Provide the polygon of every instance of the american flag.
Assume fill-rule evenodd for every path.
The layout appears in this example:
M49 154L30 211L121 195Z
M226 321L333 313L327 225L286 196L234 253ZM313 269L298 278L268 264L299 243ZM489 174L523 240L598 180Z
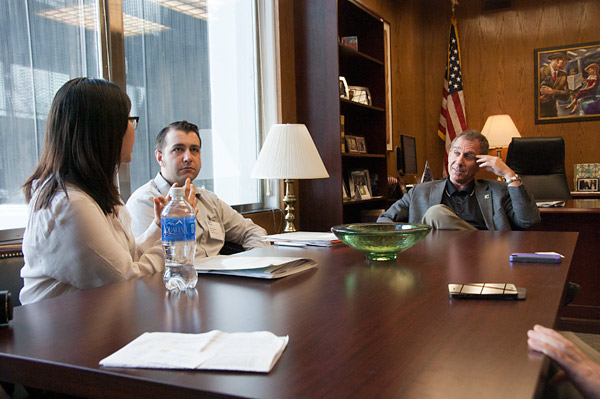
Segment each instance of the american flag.
M466 118L464 102L463 85L460 64L460 55L459 42L456 23L456 20L452 17L448 49L447 66L445 75L440 118L438 128L438 134L442 140L445 140L445 155L443 171L445 177L447 174L447 160L451 142L456 136L466 129Z

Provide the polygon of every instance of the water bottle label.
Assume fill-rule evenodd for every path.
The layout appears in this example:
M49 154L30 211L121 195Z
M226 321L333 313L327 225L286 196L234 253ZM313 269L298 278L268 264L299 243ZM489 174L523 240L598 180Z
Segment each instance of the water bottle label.
M162 218L161 221L162 241L174 242L177 241L195 241L195 217L191 216L190 217L174 218Z

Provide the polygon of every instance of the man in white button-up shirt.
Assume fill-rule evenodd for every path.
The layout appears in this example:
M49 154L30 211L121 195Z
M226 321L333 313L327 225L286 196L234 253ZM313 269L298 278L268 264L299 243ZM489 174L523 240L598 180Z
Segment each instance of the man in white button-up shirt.
M197 125L184 121L179 121L171 124L161 130L156 139L155 157L160 166L160 171L156 177L135 191L128 200L126 205L131 215L133 232L136 237L144 232L153 221L153 206L151 199L158 196L166 197L171 186L175 183L182 187L187 179L194 180L200 171L201 167L201 141ZM239 244L245 249L266 246L262 239L267 233L264 229L245 218L211 192L207 190L196 188L197 195L196 238L196 256L203 257L218 255L223 246L225 241Z

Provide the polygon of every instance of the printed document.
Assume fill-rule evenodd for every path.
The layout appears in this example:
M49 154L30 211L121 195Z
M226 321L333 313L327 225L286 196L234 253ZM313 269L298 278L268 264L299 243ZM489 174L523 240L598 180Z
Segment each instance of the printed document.
M194 334L159 332L146 332L115 353L100 361L100 365L106 367L141 368L218 370L257 372L262 373L268 373L276 363L283 352L289 340L289 336L279 337L268 331L230 333L214 330L206 333Z

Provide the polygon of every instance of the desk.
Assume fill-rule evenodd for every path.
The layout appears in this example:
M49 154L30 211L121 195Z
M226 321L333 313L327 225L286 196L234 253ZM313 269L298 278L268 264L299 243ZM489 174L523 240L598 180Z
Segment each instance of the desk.
M571 192L571 196L575 199L599 199L600 197L600 192L580 192L574 191L576 192Z
M563 231L580 232L568 279L581 285L581 291L572 303L560 310L560 319L559 328L592 333L600 333L600 266L600 236L598 232L600 228L600 199L575 199L566 201L565 207L555 208L540 208L542 221L540 225L534 226L531 230L544 231Z
M545 232L433 231L422 241L399 256L396 261L369 264L364 255L345 246L313 249L268 247L261 250L264 255L310 256L320 262L316 268L275 282L228 276L200 276L197 289L189 294L167 296L159 274L68 295L17 308L10 328L0 328L0 379L77 395L96 397L223 397L288 398L356 397L373 398L399 397L408 398L528 398L534 396L549 362L540 354L528 353L525 332L537 322L551 327L555 321L578 234ZM146 331L205 332L216 328L228 332L266 330L291 337L287 348L270 374L100 368L98 362ZM448 282L511 282L528 289L526 301L449 300L447 290ZM511 264L507 261L511 252L530 252L538 250L556 250L567 256L561 264Z

